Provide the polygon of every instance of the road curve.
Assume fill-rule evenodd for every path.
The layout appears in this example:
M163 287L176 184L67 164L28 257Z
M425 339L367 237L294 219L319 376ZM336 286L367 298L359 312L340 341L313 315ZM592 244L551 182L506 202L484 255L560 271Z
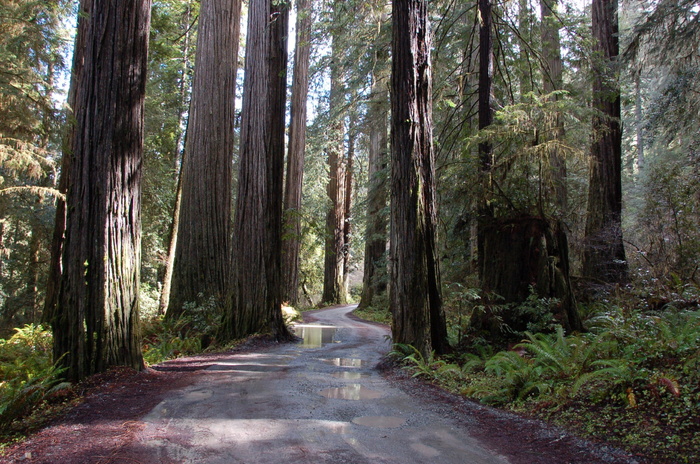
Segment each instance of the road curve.
M380 326L359 321L347 316L356 306L343 306L312 313L315 322L298 327L296 332L305 334L305 343L279 345L259 353L238 354L209 367L198 381L185 389L173 392L144 418L145 426L136 436L139 455L149 456L149 462L178 463L374 463L460 463L483 464L508 463L507 459L488 449L470 435L467 429L391 385L374 368L389 348L388 330Z

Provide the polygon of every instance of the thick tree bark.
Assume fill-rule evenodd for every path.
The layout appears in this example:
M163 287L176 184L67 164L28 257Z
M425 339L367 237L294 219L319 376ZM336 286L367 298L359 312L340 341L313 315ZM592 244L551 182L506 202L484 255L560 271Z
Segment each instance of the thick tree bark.
M272 4L269 0L252 0L249 9L242 116L240 162L236 218L234 226L235 239L233 305L225 311L219 335L226 341L258 332L271 332L278 340L291 337L281 314L280 273L282 195L281 184L283 147L273 146L283 140L278 132L283 129L279 119L284 108L282 84L286 62L281 56L284 47L282 38L286 36L286 22L280 20L283 14L275 15L277 19L269 23Z
M281 310L282 302L282 271L281 267L282 245L282 229L284 186L285 133L287 82L289 15L290 1L273 0L270 7L270 17L272 21L270 28L270 54L268 115L269 133L267 152L267 178L265 182L267 189L267 203L265 210L267 226L263 232L267 232L267 239L264 248L267 263L266 268L269 276L267 284L268 294L265 317L268 321L267 326L278 340L290 339L291 335L283 319Z
M69 112L67 128L62 141L62 154L60 176L57 188L64 196L68 190L71 161L73 154L74 139L76 134L75 119L76 102L84 64L85 44L87 36L87 26L93 0L81 0L77 23L77 31L74 45L72 70L67 103ZM66 206L65 199L57 198L56 203L56 209L54 227L50 249L51 253L42 320L47 323L53 323L55 318L62 273L62 256L66 225Z
M594 140L591 147L588 205L583 258L583 272L584 276L608 283L618 283L627 279L627 265L622 237L621 219L622 205L621 174L622 130L620 122L621 110L620 89L616 77L615 62L619 54L617 8L617 0L594 0L592 6L592 23L595 58L594 62L593 107L601 113L593 117L593 134Z
M488 262L481 271L482 279L482 287L485 295L496 294L499 298L494 303L518 305L525 302L530 295L531 289L541 298L556 298L559 303L551 308L555 321L563 326L567 332L581 330L582 326L571 287L569 271L568 240L562 225L553 226L546 220L538 217L525 216L495 220L486 226L484 246L484 251L489 257ZM535 315L544 318L539 320L531 314L508 310L495 314L489 308L483 312L472 314L471 327L478 332L484 332L491 338L502 338L511 332L504 330L504 326L517 333L528 330L528 324L535 323L546 325L550 322L544 319L545 315Z
M326 223L326 238L324 264L324 281L322 297L322 302L332 304L341 304L347 302L347 297L344 286L344 251L345 239L344 235L345 221L345 210L346 164L344 156L344 124L341 109L343 105L344 95L342 80L343 74L341 68L342 53L339 32L335 30L333 38L332 49L330 93L330 105L329 110L331 121L328 150L329 176L327 191L330 201L330 208L327 214ZM339 8L338 1L335 8Z
M309 82L309 70L311 46L311 33L312 21L311 0L297 0L296 39L291 104L291 113L286 181L285 186L282 267L283 278L282 295L283 300L294 306L299 303L299 257L301 241L301 207L306 137L307 101Z
M234 150L234 120L235 84L240 26L240 0L204 0L201 4L197 43L197 52L185 152L181 174L182 199L170 299L166 316L172 320L183 315L185 303L201 304L213 299L217 307L227 306L231 265L231 244L230 237L231 217L232 157Z
M388 217L385 212L387 204L388 188L388 112L389 94L386 80L388 76L377 73L373 77L372 91L369 103L366 124L369 128L369 182L367 220L364 265L363 288L359 308L366 308L372 306L374 300L386 292L388 276L386 258ZM386 53L378 50L375 55L378 65L387 59Z
M143 152L143 117L150 18L150 0L131 2L94 2L86 29L84 69L81 74L76 101L76 135L74 139L67 203L67 224L63 255L64 269L54 324L54 352L61 365L67 368L66 377L75 380L115 365L124 365L139 369L143 366L138 334L141 223L140 219L141 168Z
M430 55L431 39L428 18L428 1L395 0L392 5L393 36L392 85L392 118L391 257L392 263L390 297L390 305L393 318L392 329L394 343L411 344L426 356L432 349L441 354L447 350L446 328L442 302L436 244L436 210L434 154L432 144L432 88Z

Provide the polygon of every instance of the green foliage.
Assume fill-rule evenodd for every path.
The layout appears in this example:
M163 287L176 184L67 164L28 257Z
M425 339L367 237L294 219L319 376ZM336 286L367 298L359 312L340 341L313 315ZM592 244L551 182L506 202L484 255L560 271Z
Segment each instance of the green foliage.
M155 289L163 274L162 269L168 250L175 201L176 189L184 143L185 128L195 61L197 22L199 2L192 0L158 0L153 2L149 51L148 76L145 106L143 199L143 243L142 280Z
M380 303L383 296L375 297L376 303L369 307L361 309L357 308L354 312L355 315L363 319L384 324L390 325L392 321L392 317L390 312L388 309L388 302L385 306Z
M642 312L618 306L598 304L589 308L587 324L591 332L566 335L560 326L552 333L525 333L522 341L509 349L495 353L482 340L474 339L470 345L460 345L464 353L440 359L433 356L424 357L411 346L395 345L392 352L413 374L485 403L511 408L559 421L564 425L577 427L579 432L617 440L621 445L645 448L649 441L659 442L652 452L664 462L693 462L698 459L697 418L700 413L700 311L677 310L670 308L663 312Z
M156 316L143 321L143 354L145 362L152 365L166 360L188 355L198 354L215 343L214 335L217 329L221 313L213 297L204 304L198 305L191 303L185 303L182 317L174 321L169 321L162 316Z
M12 422L25 416L52 395L69 387L68 383L61 382L60 378L62 370L55 367L51 360L51 353L52 337L50 332L42 327L30 324L23 327L15 329L15 333L9 340L0 340L0 376L3 380L0 384L0 428L8 428Z
M460 366L454 363L449 363L442 359L436 358L434 352L425 357L413 346L404 344L394 344L393 350L388 355L394 357L407 367L407 369L413 372L413 377L420 377L431 380L445 380L449 377L461 376L462 372Z
M144 334L143 343L143 354L145 362L150 365L154 365L164 361L182 356L194 354L198 353L202 351L202 345L200 335L193 332L188 329L191 323L190 319L186 317L173 322L166 321L163 317L157 317L145 322L143 329Z

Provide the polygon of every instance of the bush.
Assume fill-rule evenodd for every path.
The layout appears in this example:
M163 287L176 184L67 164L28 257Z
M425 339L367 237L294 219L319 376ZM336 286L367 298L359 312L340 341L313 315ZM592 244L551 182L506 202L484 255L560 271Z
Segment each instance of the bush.
M0 376L3 380L0 384L0 428L7 429L11 423L26 416L49 397L60 390L67 388L71 385L60 381L60 376L63 370L55 367L51 361L51 355L52 337L50 331L40 326L30 324L20 328L15 329L15 333L9 340L0 340Z

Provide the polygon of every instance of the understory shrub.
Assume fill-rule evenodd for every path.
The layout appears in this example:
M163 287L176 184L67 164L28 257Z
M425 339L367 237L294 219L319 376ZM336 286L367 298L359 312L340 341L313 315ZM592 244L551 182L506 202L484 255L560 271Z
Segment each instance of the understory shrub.
M60 377L62 370L54 366L52 362L52 339L51 332L39 325L28 324L21 328L16 328L13 336L6 340L0 340L0 404L0 428L5 429L15 420L20 419L28 414L53 394L69 387L69 383L61 382Z
M522 341L507 349L492 354L481 339L473 341L468 352L441 358L432 355L425 357L409 345L395 345L392 353L415 375L437 383L453 391L484 402L541 416L568 425L574 425L580 432L616 441L621 445L642 448L649 442L660 443L657 453L666 462L700 462L700 435L697 420L700 415L700 311L678 310L669 307L665 311L645 312L610 306L590 315L587 321L589 332L566 335L560 326L552 333L525 333Z

